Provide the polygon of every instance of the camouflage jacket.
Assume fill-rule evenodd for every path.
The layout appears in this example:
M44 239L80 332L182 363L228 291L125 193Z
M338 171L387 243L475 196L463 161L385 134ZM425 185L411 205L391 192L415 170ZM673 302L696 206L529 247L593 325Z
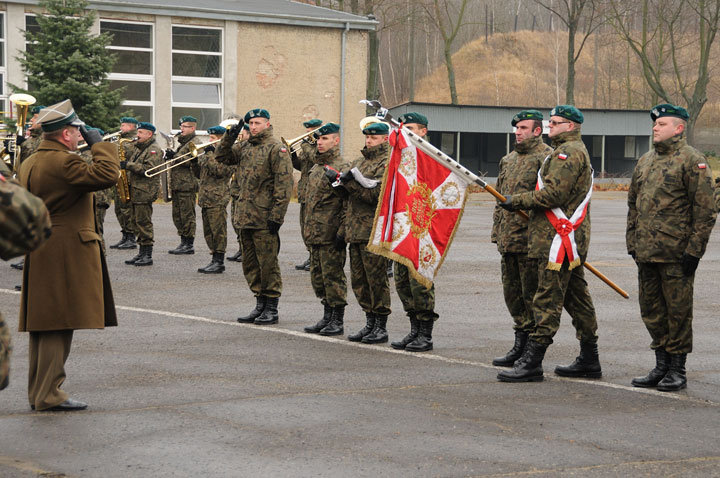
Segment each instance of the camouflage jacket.
M18 164L20 164L31 155L36 152L39 145L42 140L42 132L40 128L30 129L30 137L25 140L20 147L20 156Z
M534 190L537 180L537 173L541 166L543 161L551 152L552 148L543 142L541 137L534 137L516 145L515 150L502 158L500 162L496 189L505 196ZM528 253L528 221L517 214L506 210L496 205L493 217L493 226L491 236L491 241L497 244L499 253Z
M170 176L170 187L171 191L190 192L198 192L198 181L192 171L189 160L179 166L175 167L169 172ZM188 143L192 142L196 144L200 144L194 131L192 134L185 136L180 135L178 138L180 145L175 155L176 158L190 151Z
M43 201L13 180L7 179L0 173L0 259L8 260L31 251L35 249L51 235L51 222L49 213Z
M512 205L521 209L531 209L528 229L529 239L528 257L548 260L552 241L556 231L545 215L545 210L557 207L569 218L583 201L591 187L593 173L588 152L581 138L580 129L558 134L552 139L553 151L541 165L541 175L545 188L512 195ZM588 210L584 220L575 232L575 238L580 259L584 262L589 248L591 227L589 203Z
M103 190L96 191L93 193L95 200L95 208L109 208L112 201L113 195L113 187L108 188ZM92 162L92 154L89 148L86 148L78 153L88 164Z
M343 222L338 234L346 239L347 243L360 243L369 241L382 184L378 183L374 188L369 189L365 188L355 181L351 180L344 185L348 195ZM345 170L346 171L356 167L366 178L381 181L389 159L390 144L386 142L371 148L366 147L361 151L363 156L352 162Z
M235 165L233 168L233 173L231 177L230 184L230 194L233 199L239 198L240 194L240 179L237 166ZM241 141L235 144L238 149L239 149L246 145L248 141ZM216 161L217 159L217 152L216 154Z
M293 182L291 160L286 148L273 135L273 126L269 127L251 138L247 142L234 144L226 133L216 151L216 158L220 163L239 166L235 172L240 187L239 204L235 211L234 224L243 229L267 229L268 219L282 225L292 192Z
M349 165L343 161L339 154L339 148L337 146L324 153L317 153L315 157L319 163L313 165L309 172L306 185L306 207L304 221L305 240L307 244L314 245L331 244L336 236L342 223L345 206L343 198L336 194L325 175L325 171L323 165L327 164L338 170L347 169Z
M220 163L215 158L215 152L204 152L198 159L197 163L192 165L194 174L199 178L199 189L198 204L201 208L218 207L226 207L230 198L230 188L229 184L231 177L235 171L235 167Z
M136 142L132 153L127 159L127 163L126 168L129 173L130 191L131 202L137 204L145 204L154 202L158 197L160 190L160 181L159 176L149 178L145 176L145 171L162 163L162 150L156 140L155 134L145 142Z
M298 182L297 189L297 194L298 202L301 203L306 202L306 193L308 177L310 170L316 162L315 161L315 156L318 155L316 145L303 142L301 145L301 150L296 154L292 154L292 161L293 167L301 172L301 176Z
M655 145L655 149L642 156L636 165L628 194L628 212L626 236L627 251L635 254L637 262L679 262L683 253L687 253L698 258L702 258L716 219L717 207L715 203L711 169L701 153L686 143L685 135L681 134Z

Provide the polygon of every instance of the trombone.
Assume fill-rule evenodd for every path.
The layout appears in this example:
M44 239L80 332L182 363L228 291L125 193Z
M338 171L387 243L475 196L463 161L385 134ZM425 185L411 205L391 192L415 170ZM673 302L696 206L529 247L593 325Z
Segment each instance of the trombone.
M181 155L168 160L157 166L150 168L144 172L145 176L150 178L168 171L180 165L195 159L206 148L220 142L222 138L198 145L191 142L187 144L190 151Z
M315 144L317 140L315 134L321 127L317 128L307 132L302 135L292 139L286 140L281 137L281 140L284 146L293 154L297 154L299 151L303 142L310 144Z

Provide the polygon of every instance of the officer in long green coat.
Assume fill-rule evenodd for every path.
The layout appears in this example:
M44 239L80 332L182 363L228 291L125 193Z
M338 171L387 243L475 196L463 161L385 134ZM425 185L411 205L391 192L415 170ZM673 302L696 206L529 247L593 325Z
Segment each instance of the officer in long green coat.
M120 199L116 186L113 191L114 197L114 210L121 229L122 236L119 242L108 246L113 249L137 249L137 244L135 235L133 209L131 202L124 202ZM128 160L135 150L134 145L134 141L137 136L137 129L139 121L132 117L122 117L120 121L120 132L119 139L128 140L123 142L121 146L124 159Z
M194 254L194 240L196 228L196 213L195 209L196 195L198 191L198 181L192 171L190 162L187 161L170 170L170 185L172 200L172 215L174 224L181 239L180 244L174 249L167 251L171 254L178 255ZM197 119L191 116L182 116L179 121L180 133L177 138L180 145L177 151L170 149L165 150L165 159L170 160L190 152L190 143L200 144L196 137Z
M717 216L717 209L710 165L701 153L686 143L685 132L689 115L684 108L669 104L660 104L652 109L650 115L653 122L653 149L641 157L634 171L628 196L628 210L626 240L628 252L637 263L638 271L640 308L642 319L652 339L651 345L656 357L656 365L647 376L633 379L632 385L638 387L655 387L662 391L674 391L686 388L687 384L685 365L687 354L692 351L693 288L696 268L703 255Z

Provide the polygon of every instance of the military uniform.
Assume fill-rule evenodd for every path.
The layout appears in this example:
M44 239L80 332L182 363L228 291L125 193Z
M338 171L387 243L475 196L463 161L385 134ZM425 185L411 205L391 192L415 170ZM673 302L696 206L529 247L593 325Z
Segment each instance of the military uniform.
M230 219L238 244L238 252L232 256L228 256L228 260L239 262L242 262L241 230L239 225L235 219L237 211L239 207L240 197L240 178L237 172L238 168L235 166L231 177L229 189L231 200ZM239 144L245 144L244 140Z
M306 191L309 172L315 163L315 156L317 153L317 145L304 141L300 144L300 151L291 155L293 167L301 173L297 188L297 198L300 205L300 219L301 236L306 247L310 252L310 247L307 241L305 231L306 198ZM302 124L307 128L315 126L321 126L322 123L318 120L312 120ZM296 266L298 270L307 270L310 266L310 258L305 262Z
M31 155L35 153L39 145L42 140L42 133L41 128L37 127L29 130L30 136L24 141L20 147L20 155L18 165L20 164Z
M238 164L236 175L240 182L240 196L233 220L240 227L243 256L243 271L250 289L256 297L257 305L252 313L238 320L242 322L254 322L258 324L268 324L277 322L277 306L282 290L282 282L278 259L280 243L278 231L283 222L292 192L293 181L291 160L285 147L273 135L273 126L269 126L247 140L246 144L234 144L240 129L234 127L224 136L216 153L216 160L226 164ZM269 119L268 111L258 109L250 111L245 118L245 122L261 114Z
M106 189L94 192L94 208L96 225L99 233L103 238L102 243L103 250L105 250L104 233L104 221L107 209L109 208L112 198L113 187L111 187ZM92 154L89 148L79 153L87 163L92 163Z
M170 171L170 186L172 198L172 215L174 224L182 241L189 246L184 254L194 253L193 246L196 227L196 218L195 203L198 190L198 181L193 173L189 161L174 168ZM189 143L198 144L195 132L187 135L179 135L178 140L180 147L175 154L175 158L190 152Z
M137 246L135 236L134 223L135 223L132 204L131 202L124 202L121 200L117 190L117 185L113 189L114 210L122 232L122 238L120 242L110 246L111 248L128 249L133 249ZM129 159L135 150L134 145L134 141L125 141L121 146L125 161ZM136 138L137 134L137 128L132 130L119 134L120 139L132 140Z

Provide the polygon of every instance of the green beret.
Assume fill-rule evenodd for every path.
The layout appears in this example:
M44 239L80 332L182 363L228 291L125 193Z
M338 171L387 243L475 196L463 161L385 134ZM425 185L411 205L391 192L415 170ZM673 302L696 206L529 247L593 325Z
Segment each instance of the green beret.
M656 106L651 110L650 115L653 122L659 118L668 116L680 118L684 120L689 120L689 115L686 109L683 107L665 103L667 104L660 104Z
M315 135L318 137L325 135L332 134L337 134L340 130L340 126L335 123L329 122L324 125L316 131Z
M389 124L380 122L378 123L372 123L368 125L362 130L363 134L368 135L389 135Z
M413 123L422 125L426 127L428 126L428 121L427 117L419 113L415 112L411 112L400 116L399 121L404 124L408 124Z
M41 126L43 132L51 132L56 131L67 125L79 127L84 125L85 123L79 119L70 100L68 99L42 109L38 114L38 122Z
M261 108L256 108L247 112L245 116L244 115L244 120L247 124L251 118L262 117L268 119L269 121L270 117L270 113L266 110Z
M132 117L122 117L120 120L121 123L128 123L138 125L138 120Z
M247 123L246 122L243 126L243 130L249 131L249 124Z
M579 124L582 124L584 120L584 116L580 110L574 106L570 105L559 105L550 110L550 116L558 116L562 117Z
M37 106L33 106L30 110L30 114L32 115L39 114L40 110L46 107L43 105L35 105Z
M225 134L226 130L227 129L223 127L218 125L219 126L213 126L207 129L208 134L217 135L219 136Z
M156 127L152 124L148 122L140 122L138 125L137 129L143 129L148 130L154 133L156 131Z
M542 113L536 110L524 110L520 112L513 116L511 123L513 127L517 125L518 122L526 120L536 120L541 121L544 119Z
M312 119L303 123L303 127L308 128L316 128L321 126L322 124L322 120L318 119Z
M187 115L181 117L178 124L181 125L184 123L196 123L198 122L196 118L192 116Z

